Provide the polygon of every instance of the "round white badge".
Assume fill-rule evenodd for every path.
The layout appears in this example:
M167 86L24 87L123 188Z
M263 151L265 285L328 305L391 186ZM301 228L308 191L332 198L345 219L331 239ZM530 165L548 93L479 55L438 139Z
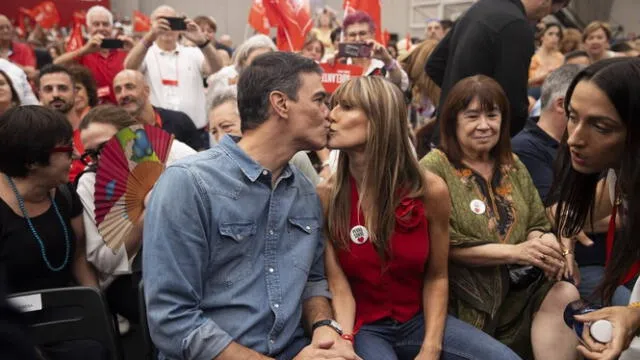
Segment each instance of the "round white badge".
M470 207L471 211L476 214L480 215L485 213L486 209L486 206L484 202L480 200L476 199L472 201L471 200Z
M365 227L361 225L357 225L352 228L350 232L350 236L353 243L360 245L366 243L369 237L368 231Z

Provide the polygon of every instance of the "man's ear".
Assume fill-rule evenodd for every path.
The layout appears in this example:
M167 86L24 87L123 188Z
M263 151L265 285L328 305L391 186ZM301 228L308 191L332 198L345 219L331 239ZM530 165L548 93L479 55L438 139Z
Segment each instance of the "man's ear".
M555 111L564 115L565 114L565 110L564 105L565 99L566 98L561 96L554 100L553 106Z
M269 102L273 110L279 117L284 118L288 118L288 111L289 109L287 101L288 99L287 95L280 91L272 91L269 95Z

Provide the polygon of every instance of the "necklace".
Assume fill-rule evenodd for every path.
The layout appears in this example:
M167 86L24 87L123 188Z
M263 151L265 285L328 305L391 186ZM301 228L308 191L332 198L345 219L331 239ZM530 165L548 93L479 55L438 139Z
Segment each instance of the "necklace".
M65 256L64 261L58 268L51 265L46 254L46 250L43 242L36 230L27 212L24 204L24 200L18 191L14 182L10 177L5 175L5 177L8 181L17 199L21 211L31 232L38 243L41 251L41 255L45 263L50 270L54 272L57 272L65 268L69 260L70 246L69 234L67 227L53 198L49 194L49 199L50 199L55 212L62 226L65 238Z

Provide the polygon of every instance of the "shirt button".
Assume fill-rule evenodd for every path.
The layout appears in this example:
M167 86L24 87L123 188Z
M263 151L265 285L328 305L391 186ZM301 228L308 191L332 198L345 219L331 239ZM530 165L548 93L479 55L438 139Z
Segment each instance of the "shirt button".
M269 268L268 270L271 274L272 272L273 274L274 270L273 268Z
M306 230L310 231L311 229L311 227L309 226L304 227L306 228Z
M269 235L274 235L274 231L273 230L269 230Z
M276 308L279 308L279 304L275 303L277 304L274 304L275 309Z
M267 175L269 174L267 170L263 170L262 173L262 174L266 176Z
M272 345L273 343L274 345L275 341L274 339L270 339L269 341Z

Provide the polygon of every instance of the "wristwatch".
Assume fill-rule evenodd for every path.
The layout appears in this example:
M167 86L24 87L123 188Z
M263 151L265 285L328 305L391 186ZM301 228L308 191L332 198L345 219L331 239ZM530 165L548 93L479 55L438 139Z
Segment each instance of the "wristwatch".
M339 323L334 320L326 319L327 320L322 320L315 322L312 326L312 332L316 330L319 327L324 326L328 326L332 328L334 330L340 335L344 334L342 328L339 324Z

